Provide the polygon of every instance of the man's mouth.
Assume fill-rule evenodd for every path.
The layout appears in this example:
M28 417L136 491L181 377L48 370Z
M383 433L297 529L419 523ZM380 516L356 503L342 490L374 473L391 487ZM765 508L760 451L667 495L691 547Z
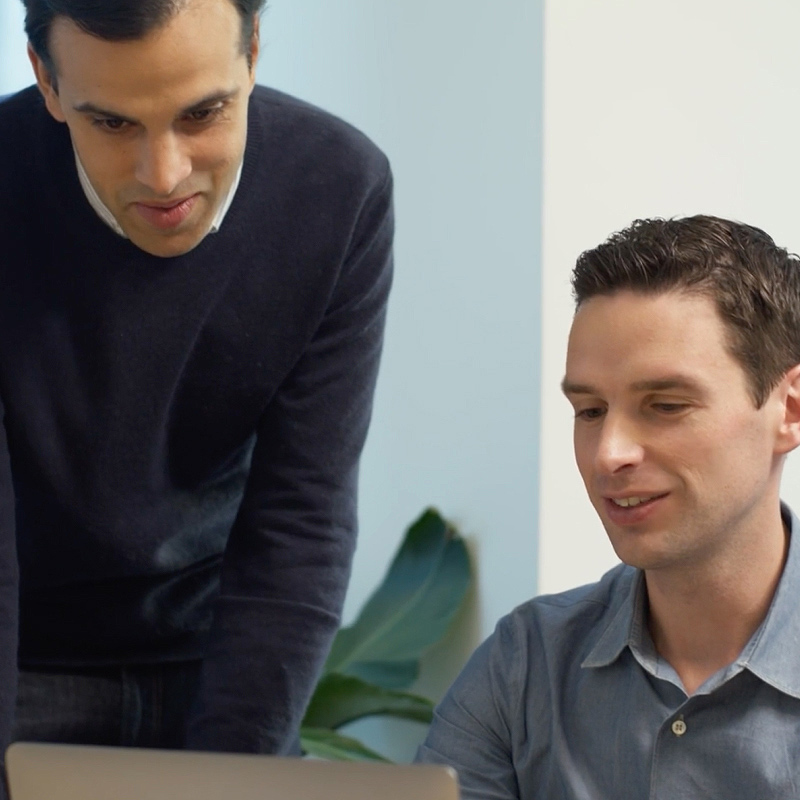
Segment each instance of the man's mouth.
M617 506L625 508L630 507L634 507L662 496L661 494L648 495L632 496L620 498L608 498Z
M133 204L135 209L144 220L154 227L164 230L175 228L188 218L200 196L198 193L186 198L166 204L137 202Z

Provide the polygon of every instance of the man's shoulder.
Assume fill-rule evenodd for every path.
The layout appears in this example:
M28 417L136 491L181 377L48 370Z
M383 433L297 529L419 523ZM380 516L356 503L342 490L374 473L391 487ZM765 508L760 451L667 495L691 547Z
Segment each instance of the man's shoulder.
M577 644L578 640L585 638L590 644L601 634L606 622L611 620L623 604L630 602L631 588L639 573L634 568L620 564L610 570L597 582L557 593L538 596L520 605L500 621L498 627L515 636L534 637L545 644L554 634L562 644L568 638Z
M511 708L518 709L530 702L548 706L542 713L549 713L550 699L560 686L570 685L578 679L584 662L610 627L619 621L619 612L630 602L639 571L621 564L605 574L598 582L556 594L538 596L520 605L499 621L493 634L480 645L461 674L453 691L479 694L491 691Z
M41 94L36 86L31 86L14 94L5 96L0 99L0 158L5 165L4 178L8 169L35 166L36 159L33 152L35 148L49 145L58 137L67 138L66 126L56 122L48 112Z
M4 190L0 195L0 207L6 220L12 215L19 214L23 221L31 219L27 204L37 202L36 189L48 176L43 173L43 151L68 153L66 127L54 121L47 111L37 87L33 86L0 100L0 177Z
M0 96L0 131L6 132L17 131L34 122L47 119L47 115L43 99L37 87L34 85L12 94Z
M377 145L365 134L356 127L337 116L313 104L270 87L256 85L251 98L255 114L254 119L261 123L266 139L272 142L285 155L290 151L295 158L301 159L306 155L313 158L324 156L329 159L330 167L342 166L386 174L388 165L386 157Z

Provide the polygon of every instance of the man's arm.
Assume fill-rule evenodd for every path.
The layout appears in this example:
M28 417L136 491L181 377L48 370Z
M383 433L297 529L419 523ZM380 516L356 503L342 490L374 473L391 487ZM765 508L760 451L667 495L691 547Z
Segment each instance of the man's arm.
M355 544L357 469L369 422L383 335L387 298L391 282L393 221L391 176L387 163L384 175L369 192L354 223L350 244L322 321L308 347L274 397L260 422L246 491L224 556L220 597L217 601L199 700L189 728L187 746L198 749L285 753L292 749L303 714L339 624Z
M526 712L519 693L519 676L526 668L524 648L520 649L507 618L502 620L494 634L477 649L438 707L425 741L419 748L416 760L420 762L445 764L454 768L458 774L462 800L521 800L514 759L515 739L528 722L519 718Z
M0 659L0 745L3 754L10 743L15 710L17 683L18 621L18 563L16 553L16 540L14 502L5 424L5 413L3 403L0 399L0 651L3 655ZM0 780L0 800L5 800L6 794L5 780ZM6 94L0 97L0 104L12 95ZM4 766L0 766L0 773L5 776Z

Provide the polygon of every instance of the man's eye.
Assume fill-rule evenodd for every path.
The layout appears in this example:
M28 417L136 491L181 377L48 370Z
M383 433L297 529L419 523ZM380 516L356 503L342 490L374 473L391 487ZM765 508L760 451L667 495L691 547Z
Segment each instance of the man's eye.
M687 408L687 404L663 402L661 403L653 403L652 407L660 413L671 414L675 414L680 412Z
M198 109L189 113L188 118L191 122L202 123L209 122L215 117L220 114L223 110L221 106L212 107L203 109Z
M110 132L118 132L124 130L128 123L124 120L117 118L104 118L93 118L93 124L94 126Z
M599 407L592 407L588 408L576 410L575 416L579 419L588 420L593 420L601 417L603 413L603 409Z

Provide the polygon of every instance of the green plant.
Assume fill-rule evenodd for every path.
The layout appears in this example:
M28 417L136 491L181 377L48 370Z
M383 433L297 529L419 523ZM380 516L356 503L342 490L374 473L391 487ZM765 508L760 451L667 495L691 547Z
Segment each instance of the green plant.
M463 601L472 578L471 566L464 542L456 530L433 509L428 509L411 525L382 582L366 603L355 622L338 633L301 727L301 745L305 753L323 758L349 760L387 760L357 740L340 734L337 729L355 720L376 715L430 722L434 705L429 699L405 691L418 678L421 655L444 635Z

